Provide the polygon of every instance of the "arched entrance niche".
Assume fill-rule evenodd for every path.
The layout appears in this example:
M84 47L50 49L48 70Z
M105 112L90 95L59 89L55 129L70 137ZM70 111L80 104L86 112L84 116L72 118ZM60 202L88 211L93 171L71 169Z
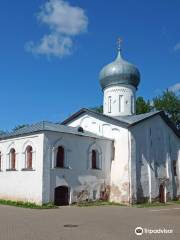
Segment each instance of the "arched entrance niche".
M58 206L70 205L69 204L69 188L66 186L59 186L55 188L54 193L54 204Z

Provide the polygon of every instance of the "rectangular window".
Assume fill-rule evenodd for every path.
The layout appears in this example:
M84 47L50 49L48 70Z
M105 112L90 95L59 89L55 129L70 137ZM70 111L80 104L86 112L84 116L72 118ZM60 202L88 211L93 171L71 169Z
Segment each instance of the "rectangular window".
M109 96L108 99L108 113L111 113L111 96Z

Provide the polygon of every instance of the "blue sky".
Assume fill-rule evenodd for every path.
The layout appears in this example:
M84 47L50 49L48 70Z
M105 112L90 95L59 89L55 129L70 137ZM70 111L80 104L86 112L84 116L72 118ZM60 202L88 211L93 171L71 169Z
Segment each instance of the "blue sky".
M160 0L156 1L132 0L100 0L96 1L88 0L71 0L67 1L59 0L39 0L29 1L19 0L15 1L9 0L1 0L0 17L0 75L1 89L0 100L1 106L0 129L9 130L19 124L37 122L43 120L60 121L76 111L83 107L92 107L102 104L102 93L99 83L98 75L102 67L113 60L116 55L116 41L119 36L123 38L122 50L124 58L137 65L141 73L141 82L137 94L149 99L158 94L165 89L180 83L180 1Z

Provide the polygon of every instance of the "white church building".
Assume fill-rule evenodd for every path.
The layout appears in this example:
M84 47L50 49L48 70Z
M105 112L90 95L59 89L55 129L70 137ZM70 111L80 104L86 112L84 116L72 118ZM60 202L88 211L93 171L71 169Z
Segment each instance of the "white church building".
M100 83L104 94L103 109L103 114L87 109L81 109L60 124L47 122L42 122L22 128L14 132L0 136L0 199L5 199L27 201L39 204L53 202L57 205L66 205L76 202L101 199L121 203L131 204L136 202L155 201L166 202L168 199L180 198L180 133L163 111L150 112L145 114L136 115L136 91L140 81L140 73L136 67L123 59L119 48L117 58L100 71Z

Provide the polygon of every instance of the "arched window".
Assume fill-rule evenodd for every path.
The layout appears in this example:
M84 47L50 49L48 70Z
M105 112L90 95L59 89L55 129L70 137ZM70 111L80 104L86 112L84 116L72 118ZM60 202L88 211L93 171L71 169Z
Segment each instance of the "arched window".
M2 155L0 150L0 172L2 168Z
M33 155L33 151L32 146L28 145L26 148L25 155L26 157L25 168L30 169L32 169L32 163Z
M92 152L92 157L91 162L92 160L91 166L92 164L92 169L97 169L98 168L97 165L97 159L98 155L97 157L97 151L93 149Z
M11 148L10 153L9 157L10 155L10 169L15 170L16 166L16 152L14 148Z
M97 143L93 143L89 146L88 153L88 164L87 162L88 169L95 169L102 170L102 164L103 166L102 161L103 160L102 157L103 157L101 148Z
M62 167L64 167L64 163L65 153L64 148L61 146L59 146L57 150L56 161L56 167L64 168Z

